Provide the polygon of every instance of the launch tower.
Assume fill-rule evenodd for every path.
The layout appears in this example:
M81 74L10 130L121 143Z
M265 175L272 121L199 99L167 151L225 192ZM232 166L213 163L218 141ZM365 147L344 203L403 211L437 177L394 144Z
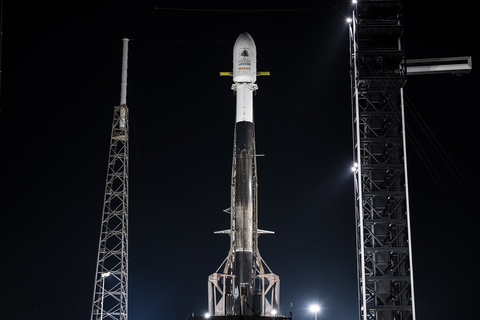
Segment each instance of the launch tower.
M128 158L129 154L128 121L128 108L126 103L127 70L128 48L128 39L123 39L123 52L120 106L115 106L114 110L108 166L104 199L104 203L100 236L91 316L91 320L113 319L118 320L127 320L128 312L128 203Z
M403 88L407 76L446 73L459 75L469 73L472 69L472 56L405 60L402 7L402 1L379 1L357 0L350 26L350 51L353 129L353 151L355 178L359 305L361 319L368 320L415 319L415 309L408 190Z
M406 81L406 65L403 35L402 1L362 1L356 2L350 27L350 49L353 138L353 150L355 181L358 271L359 309L363 320L415 319L413 279L406 157L405 148L405 133L403 87Z

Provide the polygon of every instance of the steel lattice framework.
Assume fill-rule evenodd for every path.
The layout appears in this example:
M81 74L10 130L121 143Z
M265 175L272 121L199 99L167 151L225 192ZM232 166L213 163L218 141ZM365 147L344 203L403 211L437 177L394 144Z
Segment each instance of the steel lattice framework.
M96 276L92 309L91 320L110 319L127 320L128 266L128 138L128 108L124 106L117 106L114 110L114 118L113 122L105 194L98 254Z
M355 181L358 269L359 306L361 318L373 320L415 319L414 305L407 175L405 144L403 89L406 80L405 55L403 47L402 1L359 1L355 4L350 30L351 82L352 96L353 150Z
M123 39L122 76L120 106L114 107L113 121L112 126L109 158L104 199L104 203L98 253L97 266L92 305L91 320L113 319L118 320L127 320L128 312L128 214L129 176L128 172L129 154L129 111L126 104L127 71L128 49L128 39Z

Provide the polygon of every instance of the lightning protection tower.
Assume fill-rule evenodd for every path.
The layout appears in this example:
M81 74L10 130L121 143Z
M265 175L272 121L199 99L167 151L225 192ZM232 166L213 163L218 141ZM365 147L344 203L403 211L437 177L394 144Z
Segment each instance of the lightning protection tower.
M128 137L128 109L126 103L127 69L128 51L128 39L123 39L123 49L120 106L115 106L114 110L108 166L104 199L104 203L100 236L91 315L91 320L113 319L118 320L127 320L128 312L128 158L129 154Z
M354 183L356 200L357 258L360 319L371 320L415 319L413 280L406 155L405 150L405 133L403 87L406 81L406 65L403 36L402 1L375 1L357 0L350 26L350 50L354 169L355 173Z

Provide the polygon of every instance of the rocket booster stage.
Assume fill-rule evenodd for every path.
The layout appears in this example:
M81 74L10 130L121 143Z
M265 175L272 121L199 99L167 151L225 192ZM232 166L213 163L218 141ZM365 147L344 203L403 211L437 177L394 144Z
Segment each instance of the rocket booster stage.
M230 251L224 265L224 273L215 273L209 277L209 313L216 316L237 315L271 315L274 310L278 311L279 299L279 277L272 273L265 274L263 266L264 262L260 256L258 249L258 234L274 232L259 230L257 226L257 197L256 158L253 113L253 92L259 88L255 83L257 75L266 73L256 73L256 59L257 55L254 41L248 33L242 33L236 40L233 51L233 73L220 73L224 75L233 75L233 82L232 89L236 91L236 117L232 177L231 207L229 211L231 215L231 225L230 230L220 231L215 233L229 233L231 242ZM222 296L221 300L216 298L217 290ZM267 293L271 293L271 298L267 299Z
M234 163L235 167L233 181L235 192L232 196L232 205L235 209L232 219L232 233L233 251L235 255L234 270L237 285L247 291L249 297L253 295L252 286L252 277L253 263L252 265L254 235L253 194L254 190L253 183L254 174L253 169L255 153L254 142L253 113L253 92L256 88L254 84L256 80L256 48L252 37L247 33L242 33L235 42L233 53L233 80L236 85L236 117L234 151Z

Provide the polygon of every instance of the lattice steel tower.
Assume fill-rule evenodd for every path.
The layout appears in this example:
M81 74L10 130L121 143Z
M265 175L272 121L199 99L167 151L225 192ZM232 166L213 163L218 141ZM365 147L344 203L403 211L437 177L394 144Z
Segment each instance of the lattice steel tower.
M128 138L128 109L126 103L128 39L123 39L123 50L120 106L115 106L113 119L104 202L97 262L97 266L92 305L91 320L112 319L127 320L128 310L128 159L129 153Z
M359 307L361 318L375 320L415 319L408 193L407 171L405 147L405 133L403 87L406 81L405 53L403 43L402 1L365 1L357 0L350 26L350 43L353 137L353 152L355 176L356 216L357 235Z

